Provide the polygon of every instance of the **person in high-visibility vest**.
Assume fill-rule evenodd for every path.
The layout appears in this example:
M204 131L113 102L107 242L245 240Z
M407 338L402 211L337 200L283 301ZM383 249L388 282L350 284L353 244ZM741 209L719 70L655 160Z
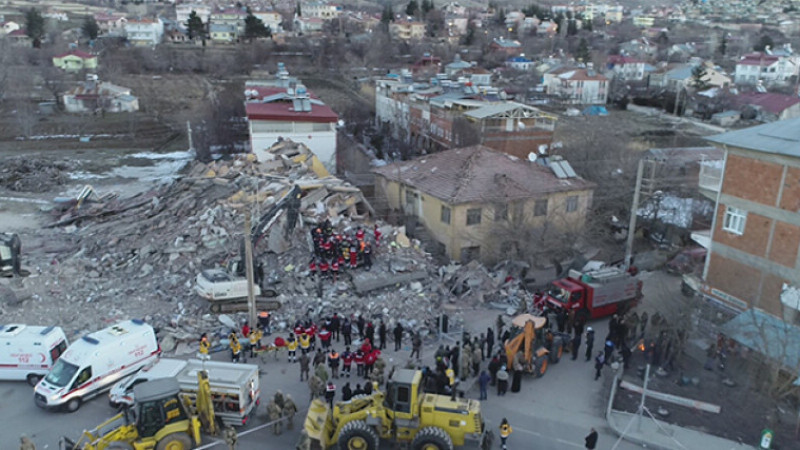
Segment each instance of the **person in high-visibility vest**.
M229 336L230 341L229 345L231 350L232 362L239 362L241 353L242 347L237 337L235 332L232 332Z
M311 340L308 334L304 332L304 333L300 335L299 340L299 342L301 349L302 354L306 354L309 352Z
M248 337L249 342L250 356L252 358L254 358L256 349L260 347L260 340L262 336L261 329L255 328L250 330L250 333Z
M499 428L501 440L502 449L507 449L506 443L507 439L513 431L511 427L506 418L503 418Z
M288 362L292 363L296 361L296 350L298 346L298 343L293 334L289 334L289 336L286 344L288 352Z
M209 341L206 332L201 335L199 346L199 359L209 359L210 342Z

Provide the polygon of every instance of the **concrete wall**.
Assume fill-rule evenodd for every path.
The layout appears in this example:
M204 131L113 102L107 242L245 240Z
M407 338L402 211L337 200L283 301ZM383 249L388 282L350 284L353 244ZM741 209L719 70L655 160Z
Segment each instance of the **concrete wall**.
M301 130L300 125L309 125L302 123L291 123L292 127L286 131L271 131L259 130L259 125L266 121L251 120L248 124L252 152L260 158L264 158L266 149L272 146L280 137L304 144L317 156L329 172L336 173L336 151L337 133L332 123L327 131L317 131Z
M360 143L351 135L339 130L337 134L336 153L336 167L338 176L359 187L367 187L371 188L374 184L374 175L372 172L373 166L372 164L373 156L364 145Z

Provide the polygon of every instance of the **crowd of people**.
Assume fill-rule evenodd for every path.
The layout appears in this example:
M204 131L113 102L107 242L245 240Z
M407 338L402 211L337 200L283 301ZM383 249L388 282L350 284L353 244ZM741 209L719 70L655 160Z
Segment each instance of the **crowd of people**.
M373 245L377 248L380 244L381 232L376 223L373 228L371 242L365 230L360 226L350 232L336 232L333 228L330 221L326 219L323 223L311 229L311 236L314 248L312 258L309 264L309 269L312 274L318 274L322 278L330 278L335 282L341 270L363 267L369 272L373 263Z

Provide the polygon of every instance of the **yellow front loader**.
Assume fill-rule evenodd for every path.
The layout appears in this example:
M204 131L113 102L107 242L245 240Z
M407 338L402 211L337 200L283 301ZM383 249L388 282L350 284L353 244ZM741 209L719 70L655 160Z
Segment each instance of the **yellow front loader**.
M216 435L216 421L211 403L207 372L201 371L198 375L199 393L195 404L182 404L180 397L180 386L175 378L165 378L148 381L134 387L135 404L91 430L85 430L76 442L62 436L59 445L60 450L188 450L200 445L202 441L201 429Z

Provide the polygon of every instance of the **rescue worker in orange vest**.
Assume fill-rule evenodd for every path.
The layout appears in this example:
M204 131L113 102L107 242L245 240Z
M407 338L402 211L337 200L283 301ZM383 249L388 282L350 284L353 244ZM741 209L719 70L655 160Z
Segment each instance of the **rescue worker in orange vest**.
M300 335L299 340L299 342L302 354L306 354L309 352L310 348L310 337L304 332Z
M204 360L210 359L209 353L210 347L210 343L206 332L201 335L199 346L199 359Z
M500 428L501 445L503 450L507 449L506 443L507 439L513 431L511 427L506 418L503 418L499 428Z
M332 378L337 379L339 378L339 373L340 357L339 353L332 349L331 348L328 358L328 364L331 370L331 374Z
M288 362L296 362L296 350L298 346L298 343L293 334L289 334L289 336L286 344L288 353Z
M269 311L261 311L258 315L258 324L264 335L270 335L271 333L270 321L271 319Z

